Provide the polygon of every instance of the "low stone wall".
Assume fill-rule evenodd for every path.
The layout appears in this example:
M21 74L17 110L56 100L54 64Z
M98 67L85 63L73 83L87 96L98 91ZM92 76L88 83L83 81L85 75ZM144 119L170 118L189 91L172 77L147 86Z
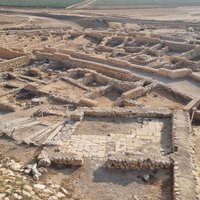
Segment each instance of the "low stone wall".
M141 36L137 35L135 38L136 41L143 44L149 43L147 44L156 44L161 43L161 40L158 38L154 38L146 36Z
M24 53L16 52L17 51L12 51L12 50L1 47L0 48L0 58L8 60L23 56L26 55Z
M195 120L199 121L200 119L200 110L196 110L194 114L194 120Z
M165 118L170 117L172 116L172 112L170 110L166 109L154 109L136 108L101 108L95 107L97 108L81 108L76 112L84 112L84 116L100 117L109 116L128 117L136 117L143 118L141 117L159 118Z
M196 81L200 82L200 73L196 73L194 72L190 74L189 77Z
M132 99L136 99L140 97L146 95L144 94L148 94L153 91L160 91L158 90L164 91L184 104L186 104L192 101L192 98L183 94L176 90L164 85L159 83L159 84L155 82L154 84L154 82L144 87L139 87L135 89L128 91L125 93L123 93L127 96L124 96L122 93L122 97L126 100L130 100L130 95L134 94L133 95L131 98ZM126 94L127 92L127 95Z
M80 155L68 153L63 154L56 145L55 147L51 146L53 147L47 147L43 148L43 149L38 157L38 165L40 165L45 167L45 164L49 163L48 164L49 167L52 164L57 164L69 166L79 167L83 165L84 161L83 157L80 156ZM49 162L46 162L47 161Z
M145 89L144 91L144 87L137 87L137 88L130 90L122 94L122 97L125 98L130 99L134 99L140 96L144 93Z
M19 36L31 37L36 36L40 36L44 34L42 31L38 30L30 30L32 31L28 31L20 33L19 32Z
M113 87L111 86L113 85L109 85L105 86L102 86L98 88L97 88L89 93L87 93L84 97L88 98L95 99L101 96L106 94L106 93L110 92L110 89L111 91Z
M142 51L143 49L144 51L144 47L128 47L130 46L126 47L126 45L124 48L127 53L138 53Z
M60 79L73 85L86 91L90 91L91 89L85 85L79 82L78 82L75 80L71 78L67 77L61 77Z
M101 45L97 45L99 46L95 47L95 50L101 52L106 52L110 53L113 52L113 48L107 46Z
M187 96L183 94L177 90L173 88L174 89L170 88L172 87L166 86L163 84L160 83L158 84L153 88L152 89L158 90L162 89L160 90L165 91L169 93L174 97L182 102L187 104L188 103L194 98Z
M0 72L7 71L9 71L9 69L14 68L22 67L24 65L28 64L31 59L31 56L30 55L27 55L23 56L9 60L2 62L0 62Z
M90 61L83 60L72 58L71 56L64 54L56 53L49 59L53 59L61 62L67 66L68 66L71 68L84 68L91 69L103 74L120 80L131 81L135 80L136 76L135 76L128 71L126 70L120 69L106 65L101 64L92 62Z
M85 35L87 37L89 37L99 40L97 41L101 41L105 36L105 34L103 34L100 32L101 33L97 32L86 32Z
M185 111L191 112L193 108L196 109L198 108L196 107L198 107L200 103L200 99L199 98L195 98L189 102L184 108Z
M168 77L173 79L186 77L189 76L192 72L192 70L187 68L184 68L175 70L171 70L163 68L161 68L158 70L158 74L164 76Z
M69 50L63 49L65 50L61 50L58 52L65 54L67 54L75 58L79 59L86 60L99 63L109 65L125 66L129 65L129 63L125 61L117 59L111 58L103 58L91 56L90 55L77 52Z
M196 46L195 48L187 52L180 55L178 56L181 56L189 60L191 60L199 56L200 56L200 46Z
M80 82L84 84L89 84L93 82L94 81L96 81L103 85L112 85L113 87L114 88L119 90L123 92L135 88L139 86L143 86L145 84L145 80L140 80L135 82L123 81L113 78L106 76L102 74L98 73L97 72L93 70L77 68L78 69L72 69L68 70L69 76L73 78L76 74L80 74L84 76L83 78L79 79L75 82L81 81Z
M44 47L43 51L46 53L53 53L57 51L57 49L48 47Z
M125 69L135 69L150 73L168 77L173 79L178 78L186 77L190 77L194 80L200 81L200 79L198 75L194 73L192 73L192 70L187 68L178 69L174 70L171 70L163 68L156 69L146 66L142 66L134 64L132 64L126 61L122 61L118 59L112 58L107 58L109 59L95 57L87 55L82 53L78 53L73 51L67 50L61 50L59 51L64 53L65 54L57 53L48 53L40 52L36 51L35 54L38 60L39 59L48 59L62 62L72 67L73 68L85 68L93 70L95 70L98 72L111 77L122 80L131 81L136 81L142 78L142 77L134 75L126 70ZM55 50L51 50L49 51L53 51Z
M167 41L163 41L163 44L166 46L168 46L170 51L180 52L184 52L192 50L195 46L193 45L186 44L177 42Z
M116 154L112 155L109 155L108 159L106 160L105 167L109 168L110 169L117 169L128 170L132 170L137 169L135 170L150 169L168 169L172 168L173 164L173 162L168 159L164 157L163 158L162 160L157 159L145 158L145 155L143 159L141 155L141 158L137 158L137 156L128 156L120 154L116 155Z
M174 163L173 178L174 182L173 189L174 199L180 200L197 199L196 196L197 195L196 190L196 177L195 179L196 172L194 164L194 160L193 155L194 154L191 139L192 129L190 119L190 117L188 113L183 111L178 111L174 113L173 112L172 122L173 128L172 135L175 154L173 156Z
M52 98L52 99L57 101L58 102L67 104L71 104L76 106L78 103L78 98L77 100L73 100L68 97L64 97L60 95L54 94L49 94L49 97Z
M98 102L97 101L86 98L81 98L78 104L78 105L82 106L95 107L97 106Z
M97 63L108 65L115 66L122 68L131 69L138 69L147 72L153 73L157 73L159 71L156 69L154 69L147 66L142 66L134 64L132 64L126 61L114 58L100 58L96 57L81 53L76 52L69 50L63 49L65 50L60 50L59 52L70 55L71 56L75 58L84 60L91 61ZM137 80L136 76L135 79Z
M165 40L167 40L177 42L185 42L185 40L183 38L179 37L175 37L164 35L160 35L160 39Z

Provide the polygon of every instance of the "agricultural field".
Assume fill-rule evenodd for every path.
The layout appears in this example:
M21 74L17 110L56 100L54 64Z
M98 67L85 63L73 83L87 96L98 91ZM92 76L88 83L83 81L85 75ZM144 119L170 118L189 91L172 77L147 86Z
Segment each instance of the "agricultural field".
M74 5L75 4L82 2L84 0L18 0L0 0L0 6L4 6L21 7L42 7L59 8L63 8Z
M198 0L189 0L191 1L185 0L122 0L96 0L90 5L93 6L105 7L110 6L115 7L138 6L174 6L187 6L196 5L200 5L200 1Z

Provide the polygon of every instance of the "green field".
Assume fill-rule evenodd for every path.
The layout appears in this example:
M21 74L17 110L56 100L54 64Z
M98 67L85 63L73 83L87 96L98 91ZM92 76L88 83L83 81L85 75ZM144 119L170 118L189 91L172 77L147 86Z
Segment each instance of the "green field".
M42 7L59 8L64 8L72 5L75 4L82 2L84 0L0 0L0 6L5 6L22 7Z
M108 7L121 6L156 6L185 6L200 5L200 0L97 0L91 5L94 6L98 6L103 7L110 6Z

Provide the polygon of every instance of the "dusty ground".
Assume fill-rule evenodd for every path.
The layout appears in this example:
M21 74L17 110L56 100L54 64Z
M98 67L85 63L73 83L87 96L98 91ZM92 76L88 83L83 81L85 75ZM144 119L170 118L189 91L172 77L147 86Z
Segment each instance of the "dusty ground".
M146 107L156 108L159 107L163 107L171 109L182 109L185 104L183 102L179 102L174 98L173 97L169 98L170 97L166 95L161 92L152 92L146 96L142 97L138 99L137 100L138 103L140 103Z

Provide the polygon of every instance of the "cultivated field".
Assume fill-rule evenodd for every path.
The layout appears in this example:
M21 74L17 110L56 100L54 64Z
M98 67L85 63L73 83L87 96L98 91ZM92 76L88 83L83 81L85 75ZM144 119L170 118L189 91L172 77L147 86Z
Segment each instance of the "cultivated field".
M66 7L82 2L83 0L51 0L33 0L35 1L29 0L22 0L18 1L14 0L0 0L0 6L5 6L22 7L45 7L58 8L62 8Z
M95 6L105 7L109 6L116 7L120 6L124 7L129 6L181 6L196 5L200 5L200 1L198 0L189 0L191 1L183 0L150 0L152 1L146 0L122 0L124 1L118 0L96 0L90 5L97 7Z

